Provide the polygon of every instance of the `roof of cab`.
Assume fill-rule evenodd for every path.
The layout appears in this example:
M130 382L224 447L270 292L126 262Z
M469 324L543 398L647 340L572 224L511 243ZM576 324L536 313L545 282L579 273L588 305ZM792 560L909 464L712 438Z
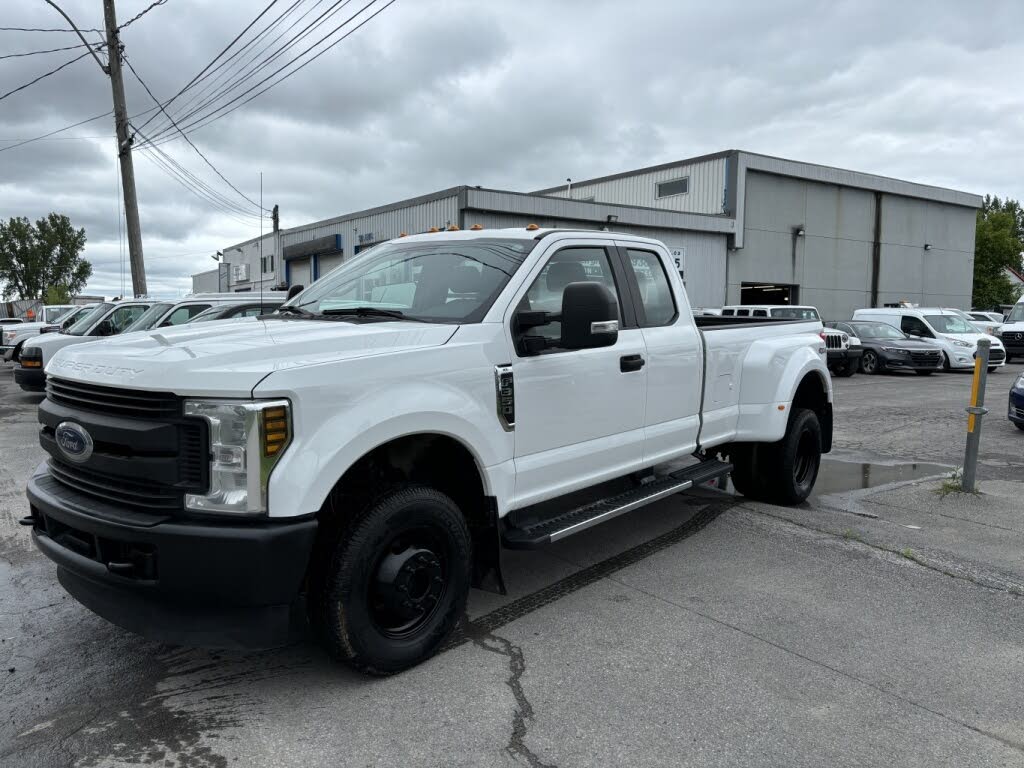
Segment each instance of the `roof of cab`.
M633 234L603 230L556 228L546 228L536 227L529 230L526 226L513 228L440 230L436 232L430 232L401 236L385 242L397 243L418 242L429 242L435 240L453 240L457 241L494 238L529 240L540 240L549 236L562 235L569 237L583 237L606 240L627 240L639 242L658 243L655 239Z

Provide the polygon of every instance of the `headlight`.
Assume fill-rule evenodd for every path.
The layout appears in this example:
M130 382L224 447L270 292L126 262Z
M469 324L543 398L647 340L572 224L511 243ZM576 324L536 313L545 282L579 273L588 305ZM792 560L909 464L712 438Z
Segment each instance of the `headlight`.
M975 345L969 342L964 341L955 339L949 339L953 344L960 347L967 347L967 348L975 346Z
M186 416L201 417L209 424L210 475L209 492L205 494L186 494L185 507L191 511L248 515L267 514L267 491L270 474L287 447L291 436L290 404L284 400L262 401L186 400L184 412Z
M17 332L11 331L7 332L3 332L2 336L4 344L8 344L12 343L15 336Z
M905 355L910 353L908 350L898 348L890 347L882 347L881 349L886 352L897 354L901 354Z
M1016 389L1024 390L1024 372L1018 376L1018 377L1014 383L1013 388Z

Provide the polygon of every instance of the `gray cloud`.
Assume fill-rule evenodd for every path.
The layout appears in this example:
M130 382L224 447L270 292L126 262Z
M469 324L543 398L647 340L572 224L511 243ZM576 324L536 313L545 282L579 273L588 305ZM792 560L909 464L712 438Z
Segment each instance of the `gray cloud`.
M291 79L232 114L192 134L193 141L236 186L255 199L262 170L266 204L280 203L285 227L463 183L526 190L733 147L1004 196L1024 197L1024 100L1017 83L1023 52L1024 5L1013 0L987 2L983 11L962 2L894 3L877 0L823 4L800 0L763 4L737 1L714 4L596 0L492 2L399 0L391 9ZM119 294L121 274L112 119L104 118L65 134L108 138L42 142L0 154L0 216L39 216L61 210L88 231L87 257L95 264L91 291ZM239 222L190 194L141 153L135 154L149 281L154 294L188 290L190 273L211 268L210 252L258 234L258 221ZM123 32L126 55L158 97L167 98L199 71L263 5L239 1L171 0ZM101 112L110 106L109 82L89 58L0 104L0 139L30 137ZM63 61L64 53L0 61L0 83L16 85ZM219 192L244 203L179 139L161 148ZM60 20L43 4L21 4L4 15L9 26L56 26ZM67 36L0 33L0 53L44 48ZM84 26L100 26L99 5L91 0L64 0L65 9ZM150 99L128 74L128 101L133 114L150 108ZM142 0L120 0L119 14L125 19L145 6ZM314 4L303 0L291 20Z

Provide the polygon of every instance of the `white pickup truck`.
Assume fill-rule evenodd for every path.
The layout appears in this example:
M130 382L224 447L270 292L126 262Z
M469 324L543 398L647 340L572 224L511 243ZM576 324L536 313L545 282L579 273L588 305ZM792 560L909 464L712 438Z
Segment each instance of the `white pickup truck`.
M38 548L58 564L59 580L76 599L116 624L165 641L211 646L269 646L286 641L296 621L308 620L332 654L366 672L387 675L435 653L463 614L470 585L502 592L501 548L537 548L731 471L738 491L766 501L793 505L809 496L832 435L832 393L818 322L694 317L668 251L659 241L605 232L529 228L435 233L395 239L356 257L295 297L279 313L248 323L205 322L64 348L47 363L46 399L40 404L41 442L49 456L28 481L29 525Z

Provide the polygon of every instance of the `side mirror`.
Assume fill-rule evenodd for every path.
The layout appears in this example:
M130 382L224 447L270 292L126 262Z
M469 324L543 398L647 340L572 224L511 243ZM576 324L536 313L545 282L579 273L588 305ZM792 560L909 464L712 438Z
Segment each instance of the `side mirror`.
M286 297L286 301L290 300L304 290L304 285L292 285L288 290Z
M589 281L570 283L564 289L563 294L561 318L561 347L568 349L581 349L601 347L614 345L617 341L619 321L617 300L604 283Z

